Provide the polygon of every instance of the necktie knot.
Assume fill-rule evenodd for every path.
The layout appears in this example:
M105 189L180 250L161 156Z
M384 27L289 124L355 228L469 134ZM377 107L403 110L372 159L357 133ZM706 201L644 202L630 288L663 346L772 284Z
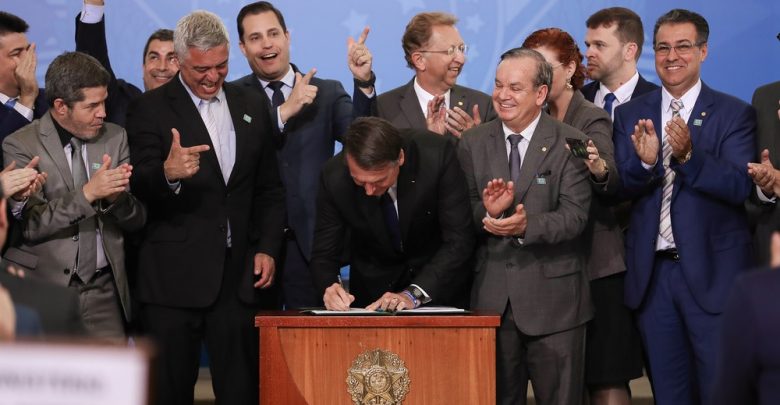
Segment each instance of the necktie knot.
M519 134L513 134L508 136L509 141L512 148L517 148L518 144L522 141L523 137Z
M81 154L81 147L83 143L83 141L78 138L74 136L72 136L69 142L72 148L72 154L77 154L75 153Z
M14 108L15 104L17 103L17 99L13 98L11 98L5 102L5 106L6 106L9 108Z
M673 117L679 116L680 115L680 111L684 108L683 102L680 100L674 99L671 101L670 108L671 108Z
M271 81L270 83L269 81L268 87L272 89L273 91L277 91L281 89L284 84L282 81Z
M283 81L272 81L268 83L267 87L273 91L272 96L271 102L274 109L280 106L285 101L283 92L281 90L284 85Z
M612 113L613 105L614 101L616 100L616 96L612 93L609 93L604 96L604 104L603 108L610 114Z

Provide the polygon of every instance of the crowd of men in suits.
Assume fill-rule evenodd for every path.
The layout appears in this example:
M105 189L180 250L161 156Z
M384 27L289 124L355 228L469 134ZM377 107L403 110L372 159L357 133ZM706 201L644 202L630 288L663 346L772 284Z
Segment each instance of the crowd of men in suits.
M108 58L103 0L86 0L76 20L76 52L62 53L47 68L45 90L35 82L36 48L26 39L27 24L17 16L0 11L0 130L5 168L0 174L3 198L0 232L11 226L2 266L26 275L22 281L4 271L0 276L0 315L9 290L20 332L57 334L68 332L115 340L137 333L151 337L159 348L154 399L162 404L192 404L202 343L209 353L215 395L219 403L257 404L257 335L251 319L257 309L310 307L402 310L428 304L455 304L502 315L496 343L498 404L525 404L529 381L539 404L578 404L587 391L592 404L630 404L628 381L641 375L643 361L658 404L696 404L779 401L776 391L728 376L729 361L739 363L739 370L755 370L756 365L729 352L743 335L720 331L728 298L741 272L769 264L769 238L779 222L780 172L773 165L780 128L778 83L757 89L752 106L704 84L700 69L708 54L708 22L696 12L675 8L657 19L652 35L659 86L646 81L636 69L644 38L642 22L633 11L618 6L596 12L586 21L585 68L577 46L561 29L540 30L499 58L492 96L456 84L469 50L457 29L454 15L422 12L410 19L402 39L403 54L414 76L407 84L377 95L367 30L348 41L347 62L355 81L352 98L338 81L315 77L316 69L302 70L290 61L290 35L281 11L266 1L245 5L237 15L238 43L252 73L228 83L229 35L219 16L199 10L182 17L173 31L161 29L148 38L143 57L144 92L114 75ZM52 319L77 299L79 316L71 330ZM742 283L731 308L750 308L750 282ZM779 354L768 349L763 368L777 370ZM350 265L349 290L338 276L343 265ZM47 304L30 296L70 297ZM755 326L766 322L760 309L752 309ZM566 46L576 61L562 59ZM333 157L337 141L344 150Z

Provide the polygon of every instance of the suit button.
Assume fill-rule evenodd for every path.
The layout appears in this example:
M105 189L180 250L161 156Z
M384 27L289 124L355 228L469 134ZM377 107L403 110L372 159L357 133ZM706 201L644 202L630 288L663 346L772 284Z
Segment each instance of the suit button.
M63 272L65 275L69 275L70 273L70 269L67 268L63 270Z
M78 241L79 239L79 235L74 235L72 238L73 241Z

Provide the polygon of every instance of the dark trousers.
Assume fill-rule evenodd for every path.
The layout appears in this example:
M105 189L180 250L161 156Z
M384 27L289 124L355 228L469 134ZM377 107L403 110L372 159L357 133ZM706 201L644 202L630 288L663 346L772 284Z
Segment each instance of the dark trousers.
M583 396L584 380L585 324L567 330L542 336L530 336L523 333L517 328L512 315L511 307L509 303L501 319L501 324L497 332L496 364L497 404L504 405L525 405L527 400L527 387L529 379L533 387L536 403L540 405L580 405Z
M143 305L141 314L143 326L158 346L159 354L154 370L155 380L154 403L161 405L192 405L194 400L194 387L198 374L201 345L204 341L210 360L210 368L216 404L231 405L258 404L258 334L253 325L254 309L239 301L237 290L243 266L240 258L232 258L228 252L224 266L222 285L216 302L205 308L178 308L147 304ZM186 280L182 280L182 288L186 288Z
M668 404L708 404L712 401L709 397L714 377L717 338L719 334L720 314L707 313L699 306L688 287L680 263L667 258L656 257L652 278L643 303L638 312L638 325L646 350L652 378L654 398L659 405Z
M317 293L309 267L309 265L302 253L297 241L292 237L286 241L282 262L280 278L282 289L283 304L285 309L297 309L299 308L323 306L322 295Z

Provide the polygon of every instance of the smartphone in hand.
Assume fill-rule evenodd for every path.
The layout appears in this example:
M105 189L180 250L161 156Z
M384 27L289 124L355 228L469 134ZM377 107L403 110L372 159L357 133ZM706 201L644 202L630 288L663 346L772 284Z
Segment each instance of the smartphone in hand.
M587 150L587 142L583 140L574 138L570 138L566 137L565 140L569 147L570 151L574 157L586 159L589 154Z

